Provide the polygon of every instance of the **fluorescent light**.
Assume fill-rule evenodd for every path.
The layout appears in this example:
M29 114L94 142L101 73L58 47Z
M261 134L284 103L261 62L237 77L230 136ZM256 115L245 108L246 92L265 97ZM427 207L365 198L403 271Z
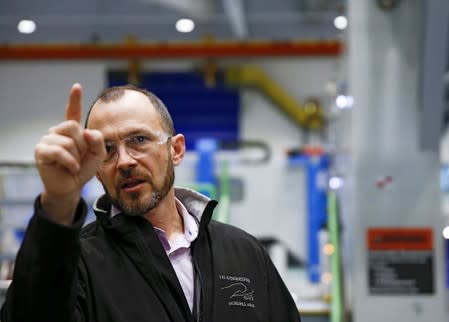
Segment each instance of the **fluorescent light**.
M337 16L334 20L334 25L337 29L342 30L346 29L347 25L348 25L348 21L346 17L344 16Z
M181 19L176 22L176 28L178 32L187 33L188 33L194 30L195 24L193 20L185 18Z
M335 102L337 107L341 109L350 108L352 108L354 103L354 100L352 96L346 95L338 95Z
M443 230L442 232L443 236L445 239L449 239L449 226L446 226Z
M17 28L19 32L25 34L29 34L33 33L36 29L36 23L32 20L27 20L25 19L18 22Z
M344 183L342 178L334 176L329 179L329 186L332 190L336 190L342 188L342 187Z

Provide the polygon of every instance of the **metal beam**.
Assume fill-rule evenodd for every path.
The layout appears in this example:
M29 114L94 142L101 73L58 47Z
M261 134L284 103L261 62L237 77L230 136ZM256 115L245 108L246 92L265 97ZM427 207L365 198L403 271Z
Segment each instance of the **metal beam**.
M181 59L195 58L254 57L289 57L312 56L339 56L343 50L343 46L341 42L334 40L332 41L262 42L223 42L216 41L209 43L200 42L182 43L146 44L139 43L131 44L91 45L0 45L0 60L41 60L64 59L170 59L176 58Z

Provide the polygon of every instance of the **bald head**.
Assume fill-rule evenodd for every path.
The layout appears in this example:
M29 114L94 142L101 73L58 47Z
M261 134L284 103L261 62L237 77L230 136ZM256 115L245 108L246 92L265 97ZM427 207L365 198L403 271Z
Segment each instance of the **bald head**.
M133 85L126 85L122 86L116 86L108 88L101 93L93 103L90 108L87 115L85 123L85 127L88 128L90 115L97 102L102 103L116 102L117 101L124 97L127 91L134 91L140 93L148 98L151 104L159 115L162 123L163 129L166 133L172 136L176 134L171 116L167 108L163 102L154 94L144 89L137 87Z

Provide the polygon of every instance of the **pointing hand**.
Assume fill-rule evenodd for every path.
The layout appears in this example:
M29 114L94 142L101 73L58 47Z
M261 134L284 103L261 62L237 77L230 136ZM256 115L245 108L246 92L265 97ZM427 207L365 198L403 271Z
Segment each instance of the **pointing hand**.
M98 170L105 156L103 136L99 131L82 128L80 124L82 111L81 101L82 97L82 87L78 84L74 84L71 89L66 109L65 121L49 129L48 134L42 137L35 148L35 158L41 179L44 185L44 191L41 196L41 202L45 211L50 218L60 223L70 225L73 221L75 211L80 199L80 195L83 185L93 177Z

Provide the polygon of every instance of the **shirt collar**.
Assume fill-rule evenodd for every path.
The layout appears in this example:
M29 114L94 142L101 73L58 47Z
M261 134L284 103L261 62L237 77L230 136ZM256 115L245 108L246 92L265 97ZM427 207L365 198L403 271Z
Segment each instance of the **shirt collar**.
M184 230L184 235L186 240L190 243L196 239L198 235L198 224L194 217L189 213L185 207L181 202L179 199L175 198L176 204L177 209L183 220Z

